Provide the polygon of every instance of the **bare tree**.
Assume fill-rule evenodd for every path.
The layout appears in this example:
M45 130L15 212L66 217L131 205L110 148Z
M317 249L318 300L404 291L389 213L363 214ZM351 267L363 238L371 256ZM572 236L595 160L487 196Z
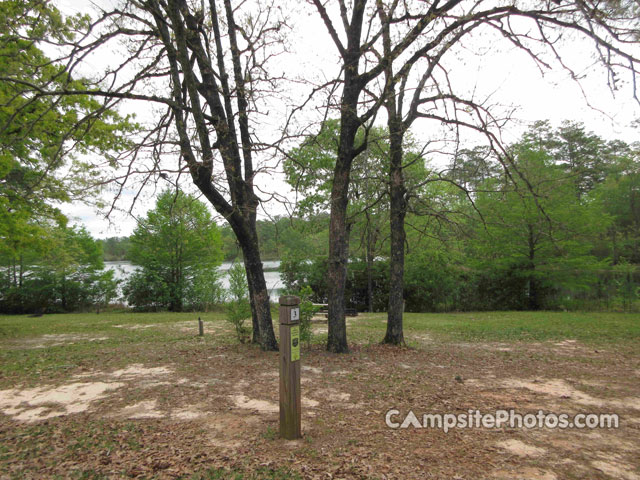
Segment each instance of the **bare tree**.
M376 0L374 7L365 0L355 0L350 8L344 0L329 2L313 1L340 56L342 68L342 95L339 107L342 126L340 145L334 176L330 238L330 293L328 350L338 352L347 351L343 293L348 251L348 239L345 234L345 215L351 160L366 146L354 144L355 130L371 121L381 106L385 108L390 135L391 275L388 325L385 343L404 344L402 328L402 302L404 259L404 219L407 207L407 193L403 181L402 147L404 136L416 119L428 119L449 127L456 137L463 128L481 134L503 163L508 175L520 175L500 141L500 131L509 116L494 116L488 104L454 89L445 60L464 48L473 50L476 33L496 33L494 41L504 41L524 51L540 69L565 68L574 79L579 78L562 56L560 48L563 34L570 32L591 42L599 59L608 73L611 89L617 88L621 72L626 71L633 86L633 96L637 98L635 84L640 57L637 53L638 21L633 4L576 0L570 1L535 1L523 3L508 0L499 2L451 0L447 1L413 2L402 0ZM330 12L340 19L333 22Z
M476 11L471 10L465 15L456 7L449 11L450 19L443 18L443 26L436 32L405 61L399 61L396 71L391 60L385 71L386 88L385 105L388 115L391 151L390 165L391 229L392 235L390 296L387 330L384 343L403 344L402 314L404 223L407 207L401 164L403 137L416 119L425 119L452 126L458 146L460 129L469 129L478 132L486 138L488 146L502 165L506 178L523 180L530 187L529 183L513 162L507 150L500 141L500 130L510 120L510 111L498 117L487 99L479 100L473 96L455 90L446 67L446 58L457 45L472 39L476 30L492 30L525 53L542 69L565 68L573 79L577 77L560 55L561 35L570 31L576 32L579 39L593 41L598 56L609 75L611 88L616 88L616 79L622 70L626 70L634 86L632 94L637 100L635 88L636 68L640 57L636 46L639 23L631 8L589 2L532 4L526 11L511 4L483 11L478 1ZM392 35L391 27L398 28L398 20L416 15L393 1L387 5L381 0L377 0L378 11L383 27L383 44L391 44ZM463 191L473 204L470 190L447 175L428 180L449 182ZM383 45L385 52L391 47Z
M228 0L124 0L113 8L100 11L91 19L77 23L75 37L36 39L46 43L60 55L55 61L68 75L69 81L63 88L52 83L41 85L21 81L21 87L35 97L60 97L83 94L103 99L103 105L111 108L124 101L140 102L146 110L151 103L156 106L150 126L143 131L125 155L108 159L111 165L119 167L115 176L105 179L115 192L116 202L134 188L134 199L138 198L143 188L163 179L176 183L185 172L202 194L233 229L242 251L249 287L255 340L266 350L277 350L256 228L256 217L261 200L257 192L256 177L263 169L257 161L270 145L258 139L255 124L268 113L266 104L280 79L270 73L270 61L284 49L283 36L285 20L277 1L259 1L237 4ZM85 74L86 80L79 86L70 80L77 72ZM7 82L18 80L4 77Z
M385 57L376 56L373 48L380 38L380 26L374 10L367 10L367 0L355 0L350 8L341 0L331 5L339 13L339 21L333 21L326 4L319 0L312 1L340 55L342 89L339 103L340 135L331 196L330 238L329 253L329 317L327 350L341 354L348 351L346 331L344 290L346 282L349 242L347 215L348 195L351 167L354 158L367 148L368 134L356 145L356 135L361 126L368 132L382 102L371 96L368 88L383 72L388 61L403 54L419 36L430 20L427 16L417 19L414 26L406 32ZM341 24L342 40L336 27Z

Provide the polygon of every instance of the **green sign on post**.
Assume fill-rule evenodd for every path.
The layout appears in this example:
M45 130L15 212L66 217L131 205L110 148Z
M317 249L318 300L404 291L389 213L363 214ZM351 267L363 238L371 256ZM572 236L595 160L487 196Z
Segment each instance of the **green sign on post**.
M294 362L300 360L300 347L299 330L299 326L297 325L291 327L291 362Z

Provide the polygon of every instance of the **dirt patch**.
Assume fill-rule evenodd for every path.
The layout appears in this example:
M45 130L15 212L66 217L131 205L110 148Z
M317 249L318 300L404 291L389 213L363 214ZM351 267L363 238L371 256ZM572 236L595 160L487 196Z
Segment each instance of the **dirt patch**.
M20 421L33 422L49 418L87 411L92 403L106 397L106 392L122 387L125 383L115 382L88 382L86 383L74 383L61 386L48 386L26 389L12 389L0 391L0 408L2 412Z
M409 338L418 341L419 343L428 344L433 343L434 341L432 336L428 334L424 333L420 334L415 334L410 336Z
M173 323L167 324L171 329L178 330L183 333L191 333L195 335L199 335L199 330L198 319ZM227 325L221 322L214 322L203 320L203 324L204 334L207 335L207 333L216 333L220 331L225 329Z
M141 401L134 404L125 406L114 416L118 417L132 419L145 419L160 418L171 419L181 421L188 421L198 419L208 415L202 404L191 405L184 407L172 409L165 411L161 409L157 399L150 399Z
M307 365L303 365L301 368L302 372L305 372L319 375L322 373L322 369L320 368Z
M319 406L320 402L316 400L306 397L301 397L302 407L311 408L315 408Z
M502 480L557 480L557 476L555 473L537 468L531 467L524 467L512 471L500 470L494 472L493 477L494 478Z
M230 398L235 406L242 409L254 411L263 414L275 413L279 412L279 406L276 404L265 400L253 399L245 395L232 395Z
M503 386L510 388L524 388L539 393L570 400L579 404L598 407L607 407L640 409L640 397L632 397L620 399L602 399L594 397L573 387L564 380L560 379L540 380L535 380L529 381L517 379L513 379L503 382Z
M562 400L567 400L580 405L602 408L607 407L612 408L640 410L640 397L626 397L611 399L599 398L579 390L563 379L532 379L510 378L499 380L492 375L487 375L482 378L475 378L463 379L463 384L483 389L497 389L515 390L522 389L539 394L556 398ZM605 387L609 389L620 389L607 383L594 380L585 380L577 382L583 385L598 387ZM484 395L499 400L507 400L516 398L515 394L503 394L492 391L485 391Z
M457 347L473 349L482 349L494 351L501 351L508 352L513 351L513 347L505 343L491 342L486 342L482 343L478 342L459 342L451 344Z
M494 345L492 348L497 351L513 351L513 348L505 345L506 344L496 344L498 345Z
M123 325L113 325L114 328L121 328L129 330L142 330L152 328L156 328L162 324L125 324Z
M503 440L505 441L498 442L497 446L515 455L522 457L538 457L546 453L545 449L533 446L516 439Z
M593 348L587 346L576 340L571 339L567 339L559 342L548 342L542 345L552 350L555 354L564 355L572 355L589 353L594 351ZM596 353L604 353L604 350L602 348L598 348Z
M616 479L633 480L640 480L640 476L632 471L632 467L630 465L622 464L617 462L597 460L590 463L598 470Z
M146 400L126 407L122 409L121 414L124 417L133 419L154 418L160 418L164 417L164 414L158 410L157 400Z
M166 366L156 367L146 367L141 364L133 364L123 369L117 370L106 375L115 378L129 380L143 379L151 377L165 376L173 373L173 370Z
M118 381L135 382L136 386L147 388L165 385L179 385L189 383L189 379L183 378L173 378L174 370L170 367L166 366L152 367L147 367L142 364L132 364L124 368L110 372L106 372L99 370L91 370L74 376L75 379L87 379L87 378L111 381L117 380ZM193 386L199 387L201 385L195 384Z
M197 336L199 332L199 327L197 317L196 319L187 321L162 323L142 324L129 324L113 325L114 328L119 328L129 330L164 329L176 330L184 333L192 333ZM219 331L224 329L225 325L221 322L214 322L203 320L205 334Z
M208 442L215 447L221 448L224 450L235 450L247 444L247 436L248 432L257 431L262 424L260 416L251 415L225 414L220 414L207 416L203 422L206 429Z
M48 348L50 347L74 344L80 342L95 342L107 340L110 338L106 336L99 336L84 334L47 334L41 336L24 340L19 343L21 348L33 349Z
M177 385L188 383L187 379L168 381L173 372L169 366L147 367L141 364L132 364L125 368L109 372L95 370L75 375L72 383L56 386L45 385L40 387L23 389L17 388L0 391L0 411L18 421L33 422L50 418L84 412L88 410L94 402L107 398L110 393L128 384L134 383L138 386L148 387L164 385ZM126 407L118 415L130 418L158 418L164 415L155 412L155 400L148 400ZM86 381L93 378L97 381Z
M344 392L340 392L336 390L332 389L323 389L316 392L315 395L320 396L322 399L332 403L339 402L350 402L351 394Z
M200 418L206 414L203 409L205 407L202 405L192 405L194 406L185 407L175 410L171 414L172 418L175 418L179 420L192 420Z

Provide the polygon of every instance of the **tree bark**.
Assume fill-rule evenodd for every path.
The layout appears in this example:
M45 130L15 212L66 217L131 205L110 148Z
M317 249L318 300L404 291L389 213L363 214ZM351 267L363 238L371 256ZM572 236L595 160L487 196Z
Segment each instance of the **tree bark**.
M540 308L538 283L535 277L535 248L536 244L532 225L528 225L528 236L529 258L529 263L528 267L529 271L529 281L528 304L528 308L531 310L537 310Z
M382 23L382 35L384 55L391 60L385 65L386 98L384 102L388 117L387 122L389 133L389 184L390 206L390 261L389 302L386 334L381 343L396 345L405 345L403 330L404 290L405 217L407 208L403 169L403 139L407 128L402 119L402 101L396 101L396 87L394 80L390 25L391 20L381 7L378 12ZM381 2L377 4L382 7Z
M258 244L258 237L255 222L251 225L246 225L250 235L238 235L238 239L243 252L244 262L248 282L252 315L253 335L252 337L253 341L259 343L262 349L268 351L278 351L278 345L275 337L271 315L270 299L265 280L263 266L260 255Z
M390 178L390 265L389 300L387 327L383 343L398 345L405 345L403 333L404 271L405 237L406 195L402 165L403 151L402 143L403 137L402 127L396 116L392 115L389 122L390 130L390 166L389 170ZM395 112L395 101L392 101L392 108Z
M367 289L368 311L372 314L374 310L373 303L373 261L372 242L371 227L370 216L367 211L367 225L366 254L367 276Z
M258 320L258 313L256 309L255 297L254 284L248 281L249 294L250 306L252 314L252 343L256 344L260 344L260 328ZM245 264L245 272L248 280L250 275Z
M319 0L313 0L341 55L343 67L343 87L340 105L340 137L331 193L331 209L329 239L328 292L328 330L327 351L338 353L348 353L345 316L345 294L349 240L347 220L347 212L350 172L353 159L359 153L360 147L354 145L357 130L364 122L358 115L358 98L370 79L359 75L359 61L363 54L361 40L365 7L368 0L354 0L350 21L343 15L346 38L346 46L342 44L333 26L323 3Z
M19 282L18 284L19 288L22 288L23 284L23 276L24 270L23 259L23 255L21 254L19 258L20 271L19 274Z
M337 161L331 198L331 210L329 240L328 291L328 331L327 350L336 353L348 353L345 316L346 310L345 293L349 242L346 218L347 212L347 196L349 184L349 169L337 168L341 162Z

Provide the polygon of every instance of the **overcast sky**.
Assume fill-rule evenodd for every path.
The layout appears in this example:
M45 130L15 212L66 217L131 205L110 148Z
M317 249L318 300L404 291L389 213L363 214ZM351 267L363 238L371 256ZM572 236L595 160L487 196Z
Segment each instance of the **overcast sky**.
M492 98L501 104L518 107L513 122L502 132L505 142L513 142L520 136L528 123L548 118L555 127L565 120L581 121L590 130L607 139L619 138L628 142L637 141L637 131L630 126L633 121L640 118L640 107L631 97L630 84L625 86L614 96L606 84L606 77L600 67L592 65L590 44L586 42L569 41L564 44L563 55L583 78L580 83L587 94L586 100L579 85L570 80L566 72L558 70L541 75L540 71L524 53L512 47L505 48L488 39L484 45L474 44L474 53L464 53L456 59L457 63L449 63L450 73L462 90L477 92L480 97L492 94ZM332 72L335 68L335 49L317 15L301 1L296 11L292 11L291 54L282 56L276 66L295 75L311 72ZM109 221L93 208L78 204L62 205L63 211L78 223L84 224L95 238L129 235L135 227L135 220L126 214L114 212ZM84 0L58 0L57 3L64 12L75 13L91 8L91 2ZM278 185L278 191L286 190L280 174L260 179L263 185ZM153 192L147 192L147 199L136 208L135 213L141 215L153 205ZM269 214L282 214L286 211L280 204L274 203L264 207ZM412 131L419 138L426 135L425 126L417 122ZM135 109L141 119L148 115L139 103L126 108ZM308 87L300 87L300 91L293 92L302 97L308 95ZM471 136L467 139L471 144L474 140ZM107 4L108 0L101 0L101 4ZM94 64L92 68L101 68Z

